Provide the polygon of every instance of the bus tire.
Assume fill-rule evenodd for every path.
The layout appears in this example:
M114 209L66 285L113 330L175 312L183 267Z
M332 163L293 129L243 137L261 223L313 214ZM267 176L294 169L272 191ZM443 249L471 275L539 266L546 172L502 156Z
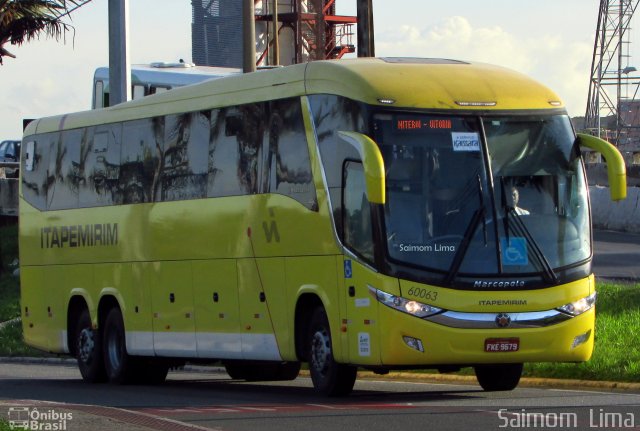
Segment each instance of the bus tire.
M344 364L337 363L334 359L332 352L332 341L329 323L326 312L323 307L318 307L313 312L310 324L307 342L308 344L308 353L309 369L314 387L318 392L328 396L341 396L348 395L352 390L356 379L357 371L356 367Z
M517 387L522 374L523 363L517 364L476 365L474 368L477 380L481 387L486 391L511 391Z
M93 329L89 311L85 308L80 312L75 329L75 339L76 356L78 363L78 367L84 381L90 383L99 383L107 381L107 377L104 365L100 332Z
M111 383L120 384L127 384L134 382L135 372L135 360L127 353L126 346L126 339L122 314L118 307L114 307L109 311L105 320L103 332L103 347L104 363L107 376Z

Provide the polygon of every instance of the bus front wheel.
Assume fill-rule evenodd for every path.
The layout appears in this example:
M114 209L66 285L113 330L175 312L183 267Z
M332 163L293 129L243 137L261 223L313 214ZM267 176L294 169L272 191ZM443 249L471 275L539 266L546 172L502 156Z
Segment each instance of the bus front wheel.
M334 359L332 352L332 342L330 328L326 312L323 307L318 307L313 313L309 328L308 343L308 357L310 374L316 390L328 396L341 396L349 394L352 390L356 379L357 371L356 367L338 363Z
M103 333L103 344L104 362L107 375L110 382L118 384L124 384L132 382L135 371L135 366L133 358L128 355L126 348L126 342L124 326L121 310L117 307L111 309L108 313L105 321Z
M479 365L474 367L477 380L482 388L486 391L510 391L516 388L522 375L523 363L517 364L506 364L484 365Z
M83 309L79 316L75 330L76 355L80 372L84 381L91 383L97 383L107 381L103 358L102 345L99 332L93 328L89 312L87 309Z

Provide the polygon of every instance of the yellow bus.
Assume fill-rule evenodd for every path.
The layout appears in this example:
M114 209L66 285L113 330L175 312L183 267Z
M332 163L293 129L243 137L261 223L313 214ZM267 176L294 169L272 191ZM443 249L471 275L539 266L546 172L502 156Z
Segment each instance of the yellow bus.
M352 390L358 367L382 373L395 369L431 368L444 372L472 366L485 391L515 389L525 362L577 362L589 360L593 350L595 302L589 198L580 145L602 152L608 161L612 199L626 197L624 162L614 147L592 136L576 136L559 96L517 72L489 65L442 59L383 58L314 62L209 81L108 108L36 120L26 129L22 148L20 206L21 307L25 341L38 349L76 356L82 376L88 382L162 382L169 368L188 361L222 363L232 378L251 380L296 379L302 362L308 363L315 390L328 395L346 395Z

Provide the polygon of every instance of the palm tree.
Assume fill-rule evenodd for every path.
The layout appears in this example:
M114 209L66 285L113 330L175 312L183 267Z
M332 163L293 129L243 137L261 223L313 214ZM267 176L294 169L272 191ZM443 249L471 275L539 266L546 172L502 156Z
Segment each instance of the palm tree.
M92 0L0 0L0 66L4 57L16 58L16 56L5 49L5 44L20 45L25 42L38 38L43 34L47 37L52 37L58 40L65 35L73 27L62 20L77 8L79 8Z

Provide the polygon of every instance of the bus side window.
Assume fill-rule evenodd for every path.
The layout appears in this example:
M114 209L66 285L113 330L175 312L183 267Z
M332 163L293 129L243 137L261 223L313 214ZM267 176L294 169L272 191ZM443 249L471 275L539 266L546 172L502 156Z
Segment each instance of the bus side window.
M22 170L22 190L25 201L40 210L46 210L47 182L47 172L50 154L54 142L57 142L59 132L33 136L33 142L27 140L26 153L21 162L25 164L25 169Z
M144 85L141 85L137 84L132 86L132 100L135 100L143 98L146 94L146 89Z
M63 131L59 134L53 144L50 156L47 183L47 209L52 210L58 210L76 208L78 207L78 196L80 177L80 152L81 142L86 131L85 127L79 129L67 130Z
M267 159L265 166L267 185L263 188L268 192L281 194L293 198L311 210L317 210L317 201L311 168L309 153L299 99L291 99L272 102L268 129L268 149L266 153Z
M87 139L83 141L81 148L81 159L83 175L83 179L79 186L79 208L111 205L122 203L118 193L121 152L121 123L114 124L104 125L88 128Z
M344 241L345 245L369 261L374 261L374 255L370 204L366 196L366 187L364 173L362 163L358 162L347 161L344 166L343 179L344 184L343 195L343 219Z
M105 107L104 102L104 82L102 81L96 81L94 85L94 94L93 109L97 109L100 108Z
M309 99L324 173L326 178L330 201L333 212L335 227L339 237L343 238L342 213L342 199L343 161L349 159L358 159L358 154L355 148L350 145L343 145L337 135L337 131L354 131L366 134L367 117L366 108L359 102L333 95L311 95Z
M149 94L158 94L163 93L171 89L168 87L152 86L151 85Z
M264 104L256 103L227 108L216 109L211 112L211 133L208 152L208 161L207 196L212 197L245 195L258 193L258 179L259 155L264 133ZM236 127L242 123L244 127Z
M161 177L161 201L169 201L188 199L206 198L207 175L207 157L210 127L210 117L211 111L204 111L177 115L169 115L165 117L165 134L162 163L163 162Z
M123 124L119 186L119 192L122 197L122 204L128 204L158 201L159 196L159 181L155 180L160 158L158 148L163 148L164 134L164 117L155 117L138 120L128 121Z

